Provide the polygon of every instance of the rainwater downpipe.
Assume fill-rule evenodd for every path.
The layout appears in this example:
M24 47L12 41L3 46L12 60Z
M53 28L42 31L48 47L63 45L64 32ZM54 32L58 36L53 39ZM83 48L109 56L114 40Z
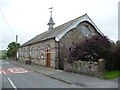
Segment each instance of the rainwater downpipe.
M60 42L58 40L58 69L60 69Z

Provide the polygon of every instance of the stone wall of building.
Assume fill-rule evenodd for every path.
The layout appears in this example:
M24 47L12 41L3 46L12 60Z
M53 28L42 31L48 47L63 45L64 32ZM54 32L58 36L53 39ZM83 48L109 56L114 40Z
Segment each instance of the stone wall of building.
M49 49L49 53L51 54L51 59L50 57L51 61L50 64L51 62L51 68L55 68L55 65L56 55L57 57L56 52L57 50L55 40L53 39L48 39L50 40L40 41L42 42L31 44L33 45L26 46L19 48L18 53L19 51L19 60L24 60L22 61L31 60L31 62L36 64L46 66L46 57L47 49Z
M83 23L80 23L77 27L70 31L65 35L63 37L60 42L60 55L61 65L64 65L64 59L68 60L69 58L69 53L70 47L74 44L83 40L87 38L90 38L95 35L98 34L94 28L90 23L86 22L81 22ZM81 27L83 26L86 25L89 29L89 35L87 37L83 35L85 34L82 33L82 31Z
M64 70L67 71L71 72L80 73L84 74L98 77L103 78L104 77L105 65L104 60L102 60L98 62L93 62L79 61L74 61L73 63L69 63L65 60L64 66Z

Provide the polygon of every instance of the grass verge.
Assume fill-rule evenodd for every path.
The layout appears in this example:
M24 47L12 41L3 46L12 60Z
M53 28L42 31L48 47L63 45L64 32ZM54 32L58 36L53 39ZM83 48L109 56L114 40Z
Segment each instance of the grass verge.
M105 78L110 80L120 77L120 70L115 70L113 71L106 71L105 74Z

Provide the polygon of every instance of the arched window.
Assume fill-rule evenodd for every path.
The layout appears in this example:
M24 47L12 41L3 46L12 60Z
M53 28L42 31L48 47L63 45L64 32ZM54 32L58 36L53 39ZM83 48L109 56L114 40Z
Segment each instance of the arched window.
M31 53L30 53L32 58L34 58L34 47L31 47Z
M40 47L38 47L38 57L40 60L41 51Z
M34 46L34 57L32 58L36 58L36 48L38 47Z
M34 46L32 49L32 58L34 58Z
M28 59L29 55L29 50L30 49L26 48L26 56Z
M25 48L23 48L23 56L25 59Z

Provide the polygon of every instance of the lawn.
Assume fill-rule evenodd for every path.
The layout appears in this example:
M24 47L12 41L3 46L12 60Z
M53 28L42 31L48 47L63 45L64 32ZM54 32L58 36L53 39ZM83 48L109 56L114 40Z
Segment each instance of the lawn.
M112 71L106 71L105 74L105 78L107 79L111 79L109 80L114 79L120 77L120 70L116 70Z

